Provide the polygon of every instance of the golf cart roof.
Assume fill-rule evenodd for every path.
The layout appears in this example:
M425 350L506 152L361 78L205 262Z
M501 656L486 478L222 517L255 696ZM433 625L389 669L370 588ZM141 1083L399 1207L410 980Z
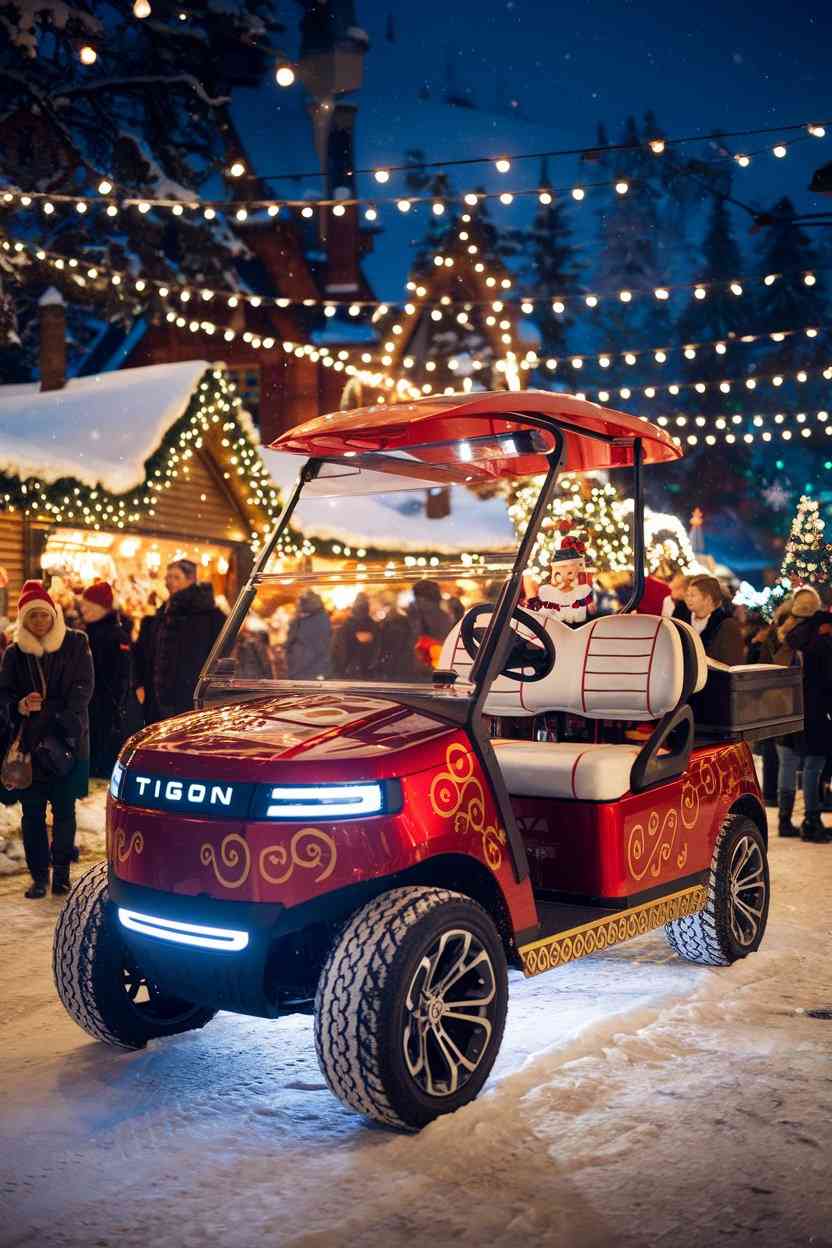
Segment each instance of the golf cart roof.
M683 452L666 431L640 418L557 392L518 391L434 396L403 403L376 405L319 416L282 434L271 446L276 450L329 460L373 457L375 469L391 472L401 468L404 460L442 467L446 479L465 481L529 476L546 472L549 465L545 455L554 445L555 430L564 438L563 470L576 472L632 466L635 440L641 439L644 463L676 460ZM504 447L519 430L536 435L501 453L498 438Z

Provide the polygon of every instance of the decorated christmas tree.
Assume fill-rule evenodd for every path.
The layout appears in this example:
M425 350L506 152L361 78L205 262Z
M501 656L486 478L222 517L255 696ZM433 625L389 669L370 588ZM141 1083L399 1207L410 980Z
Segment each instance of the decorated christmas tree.
M816 588L832 582L832 545L824 542L824 522L821 516L818 502L808 495L803 495L800 499L786 546L781 569L781 579L789 581L794 586L809 584Z
M615 487L608 483L567 475L559 480L559 492L551 504L532 554L528 571L534 578L541 578L548 570L562 539L564 522L569 521L570 532L579 533L586 546L586 565L593 573L630 571L633 564L631 537L633 504L631 499L621 499ZM645 512L646 568L665 577L690 570L697 561L683 526L676 517L652 512L648 507ZM519 539L525 531L540 490L540 480L510 488L508 511Z

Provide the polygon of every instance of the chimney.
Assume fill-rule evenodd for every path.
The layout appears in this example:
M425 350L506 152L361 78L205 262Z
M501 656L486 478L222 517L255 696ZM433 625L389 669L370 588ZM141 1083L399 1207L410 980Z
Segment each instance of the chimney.
M62 389L66 381L66 342L65 305L60 293L55 287L50 287L39 300L40 342L40 391L49 391Z

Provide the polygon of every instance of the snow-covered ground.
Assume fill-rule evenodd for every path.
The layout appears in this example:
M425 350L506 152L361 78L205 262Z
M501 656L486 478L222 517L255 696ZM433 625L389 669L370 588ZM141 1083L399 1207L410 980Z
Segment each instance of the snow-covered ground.
M82 865L95 857L102 855L105 849L105 817L107 782L103 780L91 780L89 797L76 802L76 815L77 827L76 842L80 851ZM23 849L20 837L21 810L20 804L12 806L0 806L0 877L26 871Z
M50 979L50 943L57 902L23 902L19 877L0 881L0 1084L4 1096L0 1138L0 1244L17 1248L92 1245L144 1248L292 1246L567 1246L832 1246L832 1022L813 1019L803 1011L832 1004L832 848L774 839L772 843L773 905L764 950L732 968L708 969L679 962L656 933L527 982L515 975L504 1046L487 1089L475 1104L411 1137L391 1134L346 1111L325 1089L314 1058L310 1018L271 1022L221 1014L201 1032L154 1044L141 1054L118 1054L89 1039L63 1014Z

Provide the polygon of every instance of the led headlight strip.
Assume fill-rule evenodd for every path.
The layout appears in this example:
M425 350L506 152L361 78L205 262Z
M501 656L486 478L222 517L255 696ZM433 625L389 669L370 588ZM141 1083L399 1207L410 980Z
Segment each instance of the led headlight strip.
M140 934L175 943L208 949L235 952L245 949L249 943L249 934L245 931L192 924L167 919L118 907L119 922L127 929Z
M266 818L295 819L326 819L338 816L353 816L379 814L383 808L383 789L380 783L367 784L272 787L270 793L271 801L266 810Z

